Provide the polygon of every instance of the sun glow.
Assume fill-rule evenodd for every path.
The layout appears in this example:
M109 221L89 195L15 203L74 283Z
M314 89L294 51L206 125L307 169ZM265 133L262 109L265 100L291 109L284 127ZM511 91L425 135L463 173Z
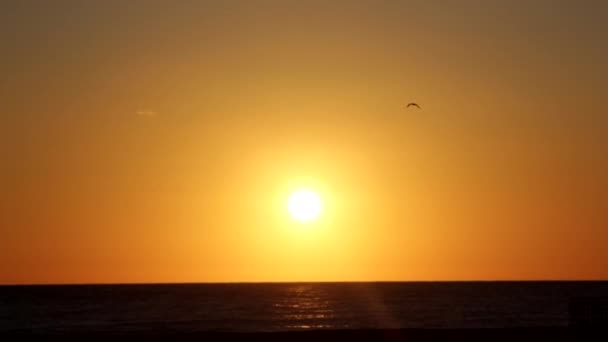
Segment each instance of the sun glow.
M289 198L287 204L287 208L291 216L296 220L302 222L309 222L318 218L322 211L322 200L316 192L309 190L299 190L292 193Z

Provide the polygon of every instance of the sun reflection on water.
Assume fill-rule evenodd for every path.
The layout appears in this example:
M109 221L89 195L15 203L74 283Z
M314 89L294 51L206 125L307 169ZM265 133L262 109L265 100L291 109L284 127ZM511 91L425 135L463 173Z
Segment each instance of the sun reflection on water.
M379 327L386 328L400 328L403 322L396 319L383 298L373 287L365 284L346 286L337 284L295 284L285 287L283 294L279 300L275 300L273 304L274 314L282 327L289 330L300 329L349 329L354 327L363 328Z
M279 302L274 304L278 314L285 323L285 327L291 329L323 329L338 328L334 322L335 316L335 312L334 303L329 300L329 295L324 291L322 287L300 284L287 288L285 295Z

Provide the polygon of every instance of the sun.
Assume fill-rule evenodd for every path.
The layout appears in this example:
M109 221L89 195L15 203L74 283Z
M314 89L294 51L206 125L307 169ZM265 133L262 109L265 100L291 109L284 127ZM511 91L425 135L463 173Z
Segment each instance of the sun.
M320 196L315 192L311 190L299 190L292 193L289 197L287 204L287 208L291 216L296 220L302 222L309 222L318 218L322 211L322 202Z

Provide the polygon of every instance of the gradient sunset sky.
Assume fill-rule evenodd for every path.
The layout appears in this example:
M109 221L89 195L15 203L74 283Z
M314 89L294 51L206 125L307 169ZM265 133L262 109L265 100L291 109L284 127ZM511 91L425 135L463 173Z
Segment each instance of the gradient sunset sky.
M608 1L222 1L3 1L0 5L0 283L68 283L437 280L608 279ZM299 187L316 190L323 202L322 216L307 225L293 220L285 209L288 195ZM415 100L423 109L404 108Z

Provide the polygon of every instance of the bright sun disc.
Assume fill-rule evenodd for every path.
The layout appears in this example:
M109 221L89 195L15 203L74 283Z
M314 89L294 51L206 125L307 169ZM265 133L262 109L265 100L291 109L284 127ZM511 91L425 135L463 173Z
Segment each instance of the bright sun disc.
M290 214L293 218L299 221L304 222L312 221L320 215L322 207L321 200L317 193L309 190L300 190L291 194L288 200L287 207Z

